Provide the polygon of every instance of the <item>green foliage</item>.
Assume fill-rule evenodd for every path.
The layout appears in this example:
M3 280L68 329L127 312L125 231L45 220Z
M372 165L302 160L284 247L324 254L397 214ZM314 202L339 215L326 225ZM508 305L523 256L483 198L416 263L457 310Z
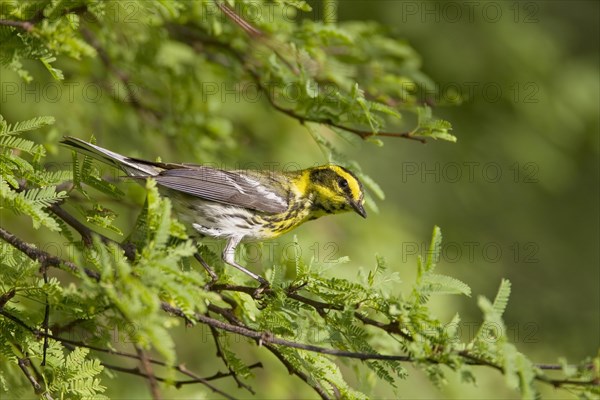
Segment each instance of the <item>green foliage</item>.
M90 197L82 186L82 183L87 185L103 193L113 197L120 198L124 193L115 185L100 177L100 171L94 166L92 158L86 155L80 165L78 161L76 152L73 152L73 180L75 185L86 198L90 198ZM95 138L92 137L91 143L95 143Z
M510 293L510 281L503 280L493 303L482 296L478 298L478 304L484 315L484 322L470 345L482 357L502 366L507 385L516 389L520 388L523 399L534 399L538 397L538 393L533 383L537 373L532 362L516 349L515 345L508 342L505 325L502 319L502 315L506 307Z
M0 374L3 378L3 382L0 386L0 393L11 396L21 393L22 397L28 397L32 394L24 389L28 384L17 364L28 360L26 365L39 366L45 354L46 365L39 369L45 387L39 394L42 398L46 398L46 394L57 397L78 399L105 398L101 394L106 388L100 384L99 374L104 370L98 359L89 355L89 349L77 348L72 351L68 350L59 341L49 340L48 347L44 353L44 343L38 335L9 319L2 317L0 321L0 334L2 341L0 348L0 356L4 360L0 367ZM4 295L14 291L14 297L1 307L2 311L36 329L44 317L44 309L43 305L46 301L58 310L63 306L83 306L82 302L77 304L73 302L73 296L55 277L45 284L39 274L39 263L32 261L21 252L4 242L0 242L0 254L2 261L0 265L0 292ZM68 315L78 313L69 310ZM84 297L83 293L78 293L79 298Z
M44 147L29 140L16 136L24 132L40 128L54 122L53 117L39 117L26 121L9 125L0 114L0 200L3 206L9 208L15 213L28 215L32 220L33 227L37 229L42 225L52 230L59 231L60 227L54 218L45 209L52 204L63 200L66 196L66 191L57 190L57 185L68 178L68 174L44 171L39 161L46 155ZM20 158L20 153L25 153L28 159Z
M108 398L99 394L105 391L105 387L100 384L100 380L96 376L100 374L104 368L98 359L87 359L90 350L83 348L76 348L65 357L62 354L63 349L59 346L55 348L47 350L47 354L53 355L47 359L48 370L55 375L52 383L49 387L49 391L56 394L61 397L66 397L86 399L104 399Z
M25 121L18 122L13 125L9 124L5 121L3 117L0 118L0 135L12 135L28 131L35 130L54 123L55 119L49 116L43 116L41 117L36 117L32 119ZM33 143L29 148L34 148Z
M453 140L448 122L432 117L430 109L419 96L419 92L436 93L433 84L421 71L421 59L412 48L375 23L351 22L330 23L337 18L329 11L325 22L299 18L310 7L304 2L275 2L252 0L234 2L233 10L243 16L253 16L248 22L264 32L261 38L252 37L237 25L226 20L215 2L158 1L100 2L89 0L72 2L52 2L48 0L28 3L13 2L3 3L0 19L30 21L26 28L3 27L4 42L0 53L0 64L16 71L27 81L33 80L31 59L41 63L53 79L62 80L69 67L58 66L61 57L79 60L100 56L116 76L117 80L104 78L115 101L133 102L139 111L147 116L148 129L171 136L178 134L196 153L199 159L214 160L213 151L234 149L231 122L224 116L223 101L231 83L240 83L236 98L249 105L257 99L270 101L300 121L317 121L377 133L389 126L392 130L403 129L413 135ZM121 40L134 40L137 46L117 45ZM193 54L199 45L203 48L198 57ZM191 109L202 112L192 116L187 112Z
M100 172L94 165L91 157L85 156L80 163L76 153L72 151L72 168L73 184L77 191L87 199L95 198L89 194L84 184L102 193L120 200L124 193L114 184L100 177ZM80 207L81 213L85 215L87 222L100 228L106 229L121 235L121 230L114 224L116 215L114 211L98 203L93 203L90 208L86 208ZM96 141L92 136L92 142Z

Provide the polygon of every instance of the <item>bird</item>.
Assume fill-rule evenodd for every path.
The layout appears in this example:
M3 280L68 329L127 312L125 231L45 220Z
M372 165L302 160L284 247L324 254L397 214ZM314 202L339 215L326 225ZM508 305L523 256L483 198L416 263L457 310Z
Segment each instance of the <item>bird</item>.
M155 180L160 194L170 199L180 220L201 238L208 237L227 240L222 255L222 260L227 264L238 269L259 282L262 290L270 285L266 279L236 262L234 252L240 243L272 239L292 230L305 222L327 215L354 211L365 219L367 215L364 206L365 199L363 186L355 174L346 168L335 164L328 164L295 171L251 170L226 170L196 164L156 162L125 156L72 136L65 136L61 143L75 151L122 170L128 177L140 179L151 178ZM204 262L203 265L216 281L216 276Z

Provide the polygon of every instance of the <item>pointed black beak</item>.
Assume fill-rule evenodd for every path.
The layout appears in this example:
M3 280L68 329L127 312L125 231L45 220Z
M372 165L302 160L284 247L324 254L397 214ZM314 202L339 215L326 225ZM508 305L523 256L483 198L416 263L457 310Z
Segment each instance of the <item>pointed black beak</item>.
M351 204L353 208L358 214L364 218L368 217L367 216L366 209L365 211L364 205L358 202L351 202Z

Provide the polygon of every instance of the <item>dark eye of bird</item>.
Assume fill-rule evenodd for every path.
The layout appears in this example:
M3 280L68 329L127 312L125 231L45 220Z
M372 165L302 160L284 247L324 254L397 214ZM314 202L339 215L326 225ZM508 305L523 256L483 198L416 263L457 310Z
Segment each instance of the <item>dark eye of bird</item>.
M348 183L346 179L342 178L341 177L338 181L338 184L341 189L345 189L348 188Z

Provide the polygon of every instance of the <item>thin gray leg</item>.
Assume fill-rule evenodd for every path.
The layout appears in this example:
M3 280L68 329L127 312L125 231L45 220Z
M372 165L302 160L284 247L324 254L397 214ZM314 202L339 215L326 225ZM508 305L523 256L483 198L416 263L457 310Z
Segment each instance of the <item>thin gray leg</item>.
M262 277L250 271L244 267L235 262L235 250L243 237L232 237L228 239L225 249L222 254L222 258L224 262L234 267L250 276L261 284L261 287L265 287L269 285L268 281Z

